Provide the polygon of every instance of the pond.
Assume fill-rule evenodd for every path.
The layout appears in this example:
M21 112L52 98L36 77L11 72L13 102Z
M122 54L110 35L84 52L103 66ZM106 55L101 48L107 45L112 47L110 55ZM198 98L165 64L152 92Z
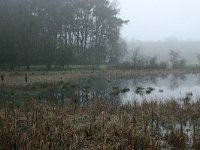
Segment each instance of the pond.
M80 102L84 103L90 100L98 100L112 102L126 103L129 102L147 100L153 100L162 101L170 99L178 99L187 98L194 101L200 97L200 74L170 74L168 75L160 75L152 76L154 75L144 76L115 77L102 77L87 79L80 79L76 81L67 82L67 83L59 81L57 83L36 85L29 86L29 84L27 88L25 86L20 88L8 87L4 88L5 94L8 98L14 96L15 98L23 101L25 95L37 99L41 101L56 100L62 99L66 102L68 102L72 96L76 96ZM3 91L0 96L3 97ZM3 90L1 85L1 91Z
M79 83L84 85L89 84L90 86L90 91L95 91L100 93L104 93L103 97L96 97L94 98L112 99L114 98L120 100L122 103L131 102L135 100L139 101L144 100L162 100L160 101L171 99L178 99L188 97L192 99L193 100L198 100L196 99L200 97L200 74L169 74L171 75L153 76L137 76L118 78L100 78L92 80L88 80L90 81L89 83L81 81Z
M120 95L120 99L124 102L135 100L162 100L160 101L171 99L182 99L186 97L192 98L190 99L194 101L197 100L200 96L200 74L187 74L183 75L177 74L169 74L171 75L161 76L149 76L132 79L127 80L127 85L129 89L130 87L130 92L125 93ZM143 87L148 89L148 87L152 87L153 89L151 93L147 94L147 93L142 95L135 92L137 88L138 87Z

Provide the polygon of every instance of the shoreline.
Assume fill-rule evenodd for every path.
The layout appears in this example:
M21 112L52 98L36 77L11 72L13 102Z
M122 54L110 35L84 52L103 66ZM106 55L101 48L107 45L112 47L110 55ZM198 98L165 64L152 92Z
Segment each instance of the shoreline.
M17 85L15 86L25 85L25 75L27 75L28 79L28 84L31 85L41 83L45 83L60 82L61 80L64 82L69 82L75 80L77 80L83 78L97 78L103 76L105 76L109 78L116 77L120 77L139 76L144 76L153 75L157 76L161 75L178 74L196 74L200 73L200 69L178 69L174 70L174 69L154 70L146 70L148 69L142 70L117 70L111 69L113 70L107 70L93 71L95 72L89 71L74 72L56 71L46 72L42 71L36 72L37 71L31 72L32 71L26 72L28 71L8 72L1 72L0 74L4 76L4 85Z

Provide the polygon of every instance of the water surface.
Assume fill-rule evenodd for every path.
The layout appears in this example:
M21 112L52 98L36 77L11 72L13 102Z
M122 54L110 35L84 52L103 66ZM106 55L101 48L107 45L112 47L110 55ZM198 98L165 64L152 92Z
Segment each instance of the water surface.
M16 88L12 87L4 89L7 99L12 98L23 101L25 95L28 95L30 100L30 97L44 101L53 100L57 101L62 99L66 102L68 102L72 96L76 96L80 102L84 103L90 100L96 100L112 102L118 102L123 103L136 101L149 100L157 100L162 101L167 100L172 98L177 99L182 99L189 95L191 100L196 101L200 96L200 74L169 74L169 75L155 76L151 75L147 76L141 76L119 77L102 77L87 79L80 79L76 81L73 81L66 83L64 81L62 85L60 81L50 84L34 85L26 87ZM138 88L143 88L143 93L138 93L136 92ZM1 85L1 92L0 97L3 98L3 90ZM145 92L148 88L154 89L151 92Z

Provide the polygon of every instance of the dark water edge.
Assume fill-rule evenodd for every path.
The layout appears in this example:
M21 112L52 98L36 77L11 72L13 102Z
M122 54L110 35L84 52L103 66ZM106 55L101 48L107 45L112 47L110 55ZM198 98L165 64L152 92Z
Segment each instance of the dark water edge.
M29 84L21 86L8 85L4 86L1 83L0 90L0 99L5 99L8 101L12 101L14 98L17 102L21 102L29 100L34 99L40 102L51 101L63 101L67 104L72 97L76 97L81 104L85 105L86 101L95 100L111 102L122 103L131 103L134 101L150 100L164 101L170 99L176 99L178 100L186 98L193 101L197 100L200 96L200 74L198 73L196 74L177 74L155 75L136 75L123 77L115 76L95 77L84 79L79 79L68 82L65 82L61 80L56 82L50 83L45 83L29 85Z

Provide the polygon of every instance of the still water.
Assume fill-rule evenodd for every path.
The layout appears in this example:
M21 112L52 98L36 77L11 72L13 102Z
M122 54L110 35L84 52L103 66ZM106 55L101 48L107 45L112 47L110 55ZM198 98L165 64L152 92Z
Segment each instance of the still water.
M28 88L23 87L21 88L15 88L9 87L5 88L5 96L8 99L14 98L21 101L25 100L24 95L28 95L29 98L38 99L42 101L55 100L60 100L62 99L66 102L68 102L72 96L76 96L80 102L84 103L93 100L97 100L111 102L117 102L124 103L136 101L149 100L153 100L162 101L167 100L172 98L179 99L184 98L189 95L191 100L196 101L200 96L200 74L170 74L159 76L160 75L152 76L154 75L140 76L118 77L102 77L87 79L81 79L61 84L60 81L51 84L35 85L28 86ZM1 92L0 97L3 98L3 92ZM2 91L2 86L0 89Z
M140 79L134 79L128 80L128 87L130 88L130 92L125 93L120 95L120 99L124 102L131 101L135 99L138 100L144 100L142 99L151 100L161 100L161 101L170 99L172 98L177 99L184 98L189 95L193 101L197 100L200 96L200 74L196 74L178 75L170 74L172 75L152 77L149 76L143 77ZM149 94L140 95L135 93L135 89L139 86L140 87L151 87L155 89Z
M122 103L131 102L135 100L139 101L144 100L161 100L159 101L167 100L172 98L177 99L184 98L188 96L194 101L200 97L200 74L169 74L171 75L153 76L138 76L115 78L111 78L105 77L93 79L81 80L77 81L76 84L80 85L79 89L74 89L75 93L80 95L80 92L82 95L86 94L88 99L95 99L104 100L115 99L121 101ZM142 93L137 91L138 88L142 89ZM149 92L147 92L148 88L153 89ZM127 89L123 93L123 89Z

